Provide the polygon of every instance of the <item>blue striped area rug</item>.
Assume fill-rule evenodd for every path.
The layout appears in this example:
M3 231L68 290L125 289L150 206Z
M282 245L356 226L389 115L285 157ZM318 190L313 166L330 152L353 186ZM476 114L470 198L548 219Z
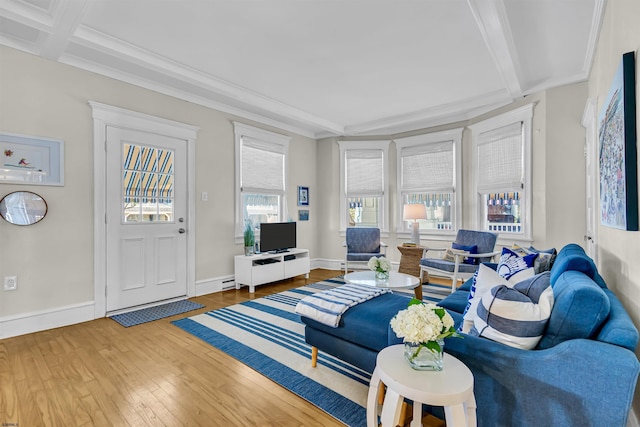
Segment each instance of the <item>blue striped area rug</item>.
M182 300L156 306L133 311L112 316L110 318L121 324L122 326L129 327L149 322L194 310L204 307L202 304L197 303L187 300Z
M298 301L308 295L345 284L342 278L338 277L205 313L172 322L175 325L223 351L301 397L350 427L366 427L366 403L370 374L321 351L318 356L318 368L311 368L311 348L304 340L304 325L294 310ZM426 301L438 301L450 293L450 287L444 286L435 293L426 286L423 292ZM406 292L407 296L413 296L412 290ZM405 291L393 291L400 294Z

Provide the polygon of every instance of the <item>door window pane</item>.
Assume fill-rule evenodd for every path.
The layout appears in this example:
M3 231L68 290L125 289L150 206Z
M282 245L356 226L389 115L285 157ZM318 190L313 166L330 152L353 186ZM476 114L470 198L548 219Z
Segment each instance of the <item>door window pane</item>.
M174 151L125 143L123 149L122 209L124 223L169 222L174 221L174 195L173 191L174 179Z

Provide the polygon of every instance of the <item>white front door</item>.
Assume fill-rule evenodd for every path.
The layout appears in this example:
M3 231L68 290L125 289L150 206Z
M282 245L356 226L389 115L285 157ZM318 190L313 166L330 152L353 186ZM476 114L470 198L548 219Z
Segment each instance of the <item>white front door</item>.
M187 295L187 144L185 140L141 131L136 131L107 126L106 160L106 311L110 312Z

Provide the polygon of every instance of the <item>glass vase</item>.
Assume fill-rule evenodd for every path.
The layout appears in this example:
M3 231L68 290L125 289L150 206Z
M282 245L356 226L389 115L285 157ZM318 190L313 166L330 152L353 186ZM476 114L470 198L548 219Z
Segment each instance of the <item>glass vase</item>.
M389 278L389 272L380 271L376 271L375 274L375 276L376 280L383 281L387 281Z
M430 342L428 347L419 343L412 343L408 342L403 345L405 346L404 353L405 357L411 367L416 370L439 371L443 370L443 359L444 339ZM439 350L435 349L436 345L439 346Z

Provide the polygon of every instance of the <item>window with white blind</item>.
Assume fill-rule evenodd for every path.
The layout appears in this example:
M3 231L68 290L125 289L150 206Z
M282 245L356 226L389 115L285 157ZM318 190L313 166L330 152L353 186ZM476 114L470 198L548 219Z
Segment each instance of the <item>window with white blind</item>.
M531 124L534 105L531 104L512 111L470 126L473 141L474 189L474 203L478 229L495 232L506 238L531 239Z
M290 138L282 135L234 122L236 165L236 204L235 235L236 241L241 241L245 224L251 224L258 236L260 223L284 221L287 216L286 200L288 149Z
M387 213L388 201L388 151L389 141L339 141L340 159L341 186L342 192L340 200L341 217L341 227L343 231L348 227L378 227L384 232L388 231L388 217Z
M408 204L422 204L426 206L427 218L418 220L420 234L455 234L460 225L462 198L459 186L461 181L461 150L462 128L447 131L396 139L394 141L398 152L397 165L398 200L397 205L397 232L411 232L412 221L403 221L403 205Z

